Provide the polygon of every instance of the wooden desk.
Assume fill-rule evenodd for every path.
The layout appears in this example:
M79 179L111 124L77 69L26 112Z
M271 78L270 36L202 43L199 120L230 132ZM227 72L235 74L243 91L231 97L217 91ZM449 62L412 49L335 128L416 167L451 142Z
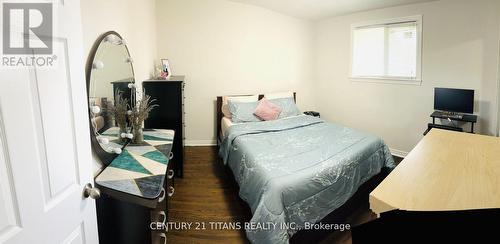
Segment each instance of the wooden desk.
M500 208L500 138L436 129L432 129L408 155L386 178L375 190L370 193L370 208L377 214L396 209L415 211L437 211Z

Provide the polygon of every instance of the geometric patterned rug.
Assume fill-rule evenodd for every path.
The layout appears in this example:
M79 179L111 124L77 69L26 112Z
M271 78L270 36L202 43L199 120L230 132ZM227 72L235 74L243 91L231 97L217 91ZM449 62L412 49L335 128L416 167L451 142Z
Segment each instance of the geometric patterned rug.
M154 199L160 194L163 184L169 160L168 156L171 152L174 135L174 130L164 130L157 129L153 130L144 130L144 143L140 145L136 145L130 144L126 145L121 154L116 157L95 179L96 184L115 190L145 198Z

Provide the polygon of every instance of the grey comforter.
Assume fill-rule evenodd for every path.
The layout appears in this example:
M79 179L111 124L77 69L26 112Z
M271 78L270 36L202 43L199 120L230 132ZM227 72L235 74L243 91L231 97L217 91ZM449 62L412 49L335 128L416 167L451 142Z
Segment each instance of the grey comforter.
M346 202L364 182L380 172L382 167L394 167L392 156L384 142L378 137L339 125L326 122L318 118L303 115L274 121L242 123L231 126L226 132L219 153L225 163L229 165L240 187L240 197L248 203L253 213L251 221L252 225L244 226L249 240L253 243L288 243L289 238L296 232L298 228L287 228L291 226L303 228L306 223L315 223Z

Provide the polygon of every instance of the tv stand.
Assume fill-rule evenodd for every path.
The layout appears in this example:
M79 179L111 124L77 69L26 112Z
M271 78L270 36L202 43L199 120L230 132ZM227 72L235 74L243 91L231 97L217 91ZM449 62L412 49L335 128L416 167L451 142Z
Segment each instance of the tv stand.
M435 122L436 118L441 119L447 119L455 121L470 123L471 123L471 125L469 133L474 133L474 125L477 121L477 117L476 115L468 114L462 114L453 112L441 111L435 111L429 116L432 117L432 124L428 124L428 128L424 133L424 135L433 128L437 128L441 129L457 131L462 131L464 130L460 127L456 127L437 124Z
M436 111L433 113L437 113L439 117L440 116L444 116L442 117L453 119L451 118L458 119L463 119L464 114L455 112L441 111ZM432 115L431 116L432 118Z

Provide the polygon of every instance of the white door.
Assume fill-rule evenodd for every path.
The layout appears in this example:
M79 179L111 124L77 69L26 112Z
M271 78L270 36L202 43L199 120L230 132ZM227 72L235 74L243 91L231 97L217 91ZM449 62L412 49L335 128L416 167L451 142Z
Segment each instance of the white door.
M82 193L86 183L93 182L91 168L92 163L89 134L81 27L80 0L58 0L53 2L54 6L54 27L53 53L57 56L55 68L0 68L0 243L14 244L91 243L98 243L95 201L89 198L84 198Z

